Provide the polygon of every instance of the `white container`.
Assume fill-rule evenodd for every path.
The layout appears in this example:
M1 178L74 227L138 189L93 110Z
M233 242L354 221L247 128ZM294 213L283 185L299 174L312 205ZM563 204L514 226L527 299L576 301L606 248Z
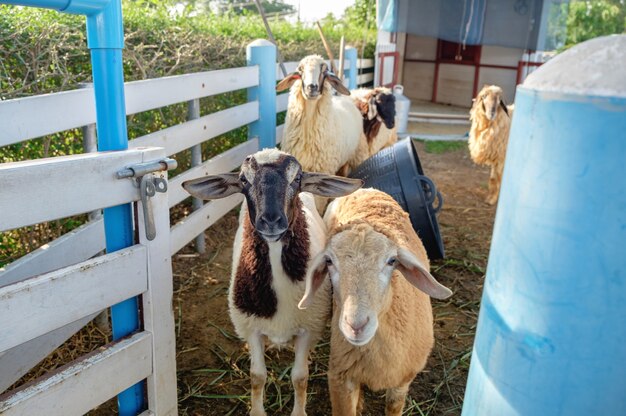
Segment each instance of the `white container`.
M393 88L393 94L396 99L396 117L395 121L398 133L406 133L408 128L408 119L410 108L411 102L407 97L403 95L403 89L404 89L402 85L395 85Z

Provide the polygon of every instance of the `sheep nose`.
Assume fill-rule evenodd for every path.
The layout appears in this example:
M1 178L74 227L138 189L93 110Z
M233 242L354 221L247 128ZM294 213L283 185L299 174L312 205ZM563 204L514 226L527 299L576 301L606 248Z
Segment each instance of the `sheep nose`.
M318 89L318 85L316 84L308 84L306 87L308 92L316 92Z
M346 316L346 322L357 336L364 328L368 323L370 319L368 316L366 319L354 320L355 321L349 320Z
M262 215L260 219L265 225L270 226L275 226L280 222L281 218L280 214L278 213L266 213Z

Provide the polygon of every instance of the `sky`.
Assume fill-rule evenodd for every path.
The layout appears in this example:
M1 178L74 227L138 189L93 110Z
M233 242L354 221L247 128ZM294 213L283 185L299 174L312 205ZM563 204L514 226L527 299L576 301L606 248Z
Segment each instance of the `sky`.
M297 10L300 6L300 17L302 21L311 22L318 20L324 17L329 13L333 13L337 18L341 17L346 7L351 6L354 2L354 0L285 0L285 2L294 6Z

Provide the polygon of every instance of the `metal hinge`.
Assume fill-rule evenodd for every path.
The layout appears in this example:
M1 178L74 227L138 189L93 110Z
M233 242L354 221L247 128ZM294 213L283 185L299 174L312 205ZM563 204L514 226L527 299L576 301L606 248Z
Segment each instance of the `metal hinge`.
M149 199L154 196L156 192L163 193L167 192L167 180L161 177L156 177L152 174L155 172L171 170L177 168L177 161L168 157L157 161L145 162L130 166L117 172L117 179L131 178L135 178L138 183L142 205L146 239L153 240L156 236L156 230L152 208Z

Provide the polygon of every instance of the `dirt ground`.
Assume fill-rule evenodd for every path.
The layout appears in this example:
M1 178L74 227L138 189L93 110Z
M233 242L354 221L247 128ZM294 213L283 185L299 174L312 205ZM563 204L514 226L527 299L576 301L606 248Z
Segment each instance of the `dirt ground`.
M413 382L404 414L427 415L460 415L474 335L495 210L483 202L486 196L487 170L473 165L465 148L437 154L425 152L424 143L418 143L419 155L427 175L431 177L444 196L445 202L439 220L447 257L430 265L436 278L455 292L448 301L434 301L436 344L426 368ZM237 223L236 213L232 212L206 231L207 253L201 256L195 255L191 246L173 259L175 289L174 300L176 322L179 411L181 415L246 415L249 401L249 361L244 343L236 338L228 316L226 297L231 266L232 242ZM268 380L266 388L266 408L268 414L289 415L292 405L292 388L289 376L293 353L289 350L267 352ZM331 415L325 374L329 352L327 338L316 348L311 361L307 411L310 416ZM384 415L383 392L366 392L364 415Z
M438 217L446 252L446 259L432 262L431 271L440 282L453 290L455 294L446 301L433 301L436 343L425 370L417 376L412 385L405 409L405 415L460 415L475 329L495 210L483 202L486 195L488 169L476 167L470 160L466 145L461 142L418 143L418 152L426 174L433 179L444 198L444 206ZM232 244L237 224L237 212L231 212L206 231L207 252L202 255L196 254L191 243L173 258L174 292L174 310L176 325L179 412L181 416L247 415L249 402L249 360L244 343L235 336L228 314L227 295L231 264ZM292 350L267 351L268 378L265 404L268 415L289 415L292 407L292 388L289 374L293 357ZM110 332L90 323L20 381L15 386L31 380L105 344L110 337ZM329 350L327 329L326 337L317 347L311 357L307 412L311 416L331 415L326 375ZM366 390L364 416L379 416L384 414L383 392L370 392ZM116 414L115 398L89 412L89 416L107 416Z

